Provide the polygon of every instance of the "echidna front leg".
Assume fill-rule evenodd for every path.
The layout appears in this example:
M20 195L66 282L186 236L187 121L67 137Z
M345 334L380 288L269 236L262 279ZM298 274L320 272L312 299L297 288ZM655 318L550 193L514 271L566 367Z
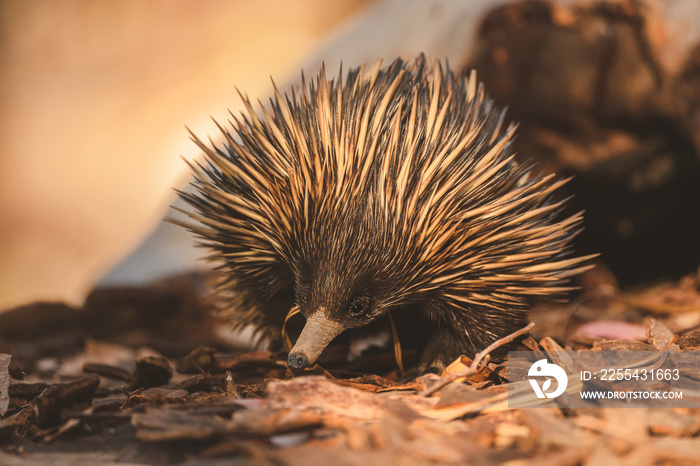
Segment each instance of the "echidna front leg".
M441 374L446 367L463 354L468 354L474 351L470 348L466 348L462 340L456 337L451 329L442 327L444 328L436 328L422 351L419 360L418 369L421 373L430 372Z
M424 302L422 310L423 319L426 319L431 324L425 327L430 329L430 334L425 345L421 351L417 368L422 373L429 372L440 373L455 360L462 355L473 356L474 352L474 347L467 337L466 332L471 331L466 328L467 324L460 322L455 318L460 315L441 299Z

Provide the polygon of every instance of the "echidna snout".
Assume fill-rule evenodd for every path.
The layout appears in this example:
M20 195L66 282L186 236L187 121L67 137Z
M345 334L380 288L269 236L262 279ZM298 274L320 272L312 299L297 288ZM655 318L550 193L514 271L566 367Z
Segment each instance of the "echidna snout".
M288 365L291 369L298 370L306 368L310 365L309 361L306 355L302 352L290 352L288 359Z
M557 198L557 190L568 181L536 172L532 164L516 161L512 142L516 129L488 97L475 75L454 74L446 65L421 55L408 62L398 59L387 66L361 66L329 80L324 69L310 82L304 80L288 95L278 91L260 114L244 96L245 113L233 116L229 129L220 126L225 142L216 148L193 136L194 142L204 151L207 161L194 166L194 191L179 193L192 209L187 212L193 223L176 221L197 234L222 273L219 287L236 326L252 326L271 342L281 344L283 329L293 309L302 313L308 320L289 356L288 365L296 370L314 363L327 345L345 329L364 328L388 315L397 325L418 332L421 367L441 366L462 354L471 355L526 324L527 312L537 300L570 291L569 278L592 267L583 263L591 257L572 257L571 240L582 230L582 212L563 215L564 203Z
M345 329L342 324L331 319L327 315L324 308L321 308L307 319L306 323L296 343L290 352L288 359L288 364L291 369L302 369L314 363L332 340Z

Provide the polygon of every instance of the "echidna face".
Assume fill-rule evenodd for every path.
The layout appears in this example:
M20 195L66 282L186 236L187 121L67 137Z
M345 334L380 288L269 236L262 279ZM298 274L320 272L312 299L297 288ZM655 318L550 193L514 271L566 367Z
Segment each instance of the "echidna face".
M341 289L327 288L321 284L306 289L298 290L298 304L301 311L306 316L306 323L294 347L290 352L289 359L290 367L297 369L305 367L315 362L327 345L338 335L344 331L352 328L363 327L386 312L374 304L376 301L366 289L349 288L351 292L341 292Z
M392 261L400 256L396 251L396 242L386 234L390 229L374 213L379 212L374 197L366 197L326 212L322 218L311 217L299 235L299 254L290 265L295 271L295 296L298 307L307 319L307 323L291 354L290 361L294 364L313 363L325 346L337 335L345 330L366 326L395 307L405 305L411 296L402 289L404 281L399 265Z

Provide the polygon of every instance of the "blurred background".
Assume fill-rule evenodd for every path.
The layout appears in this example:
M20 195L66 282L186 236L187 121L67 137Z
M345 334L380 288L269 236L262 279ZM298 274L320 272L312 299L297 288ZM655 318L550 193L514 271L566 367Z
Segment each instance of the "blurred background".
M183 160L199 156L184 126L203 137L219 138L211 117L223 122L241 107L236 88L263 102L271 95L270 77L286 90L296 82L303 68L308 76L315 74L323 61L330 70L399 57L409 59L420 52L449 60L453 69L476 68L490 95L521 124L517 145L520 156L535 158L542 170L577 176L568 187L573 209L586 209L586 230L576 246L581 253L601 252L600 266L588 281L627 286L692 273L700 264L700 20L700 5L693 0L649 1L568 1L444 0L256 1L119 0L108 2L68 0L0 0L0 310L38 300L79 304L96 284L140 284L205 266L195 259L202 254L183 229L161 222L175 198L173 188L187 185L188 170Z

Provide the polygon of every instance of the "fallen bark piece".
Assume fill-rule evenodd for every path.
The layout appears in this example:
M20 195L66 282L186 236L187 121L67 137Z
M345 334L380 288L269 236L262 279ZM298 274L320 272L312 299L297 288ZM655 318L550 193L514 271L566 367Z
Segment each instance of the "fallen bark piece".
M552 337L546 336L540 342L540 344L547 353L548 357L556 364L563 368L569 374L573 373L574 367L573 359L568 355L565 352L564 348L559 345Z
M90 403L95 392L99 384L99 377L96 375L91 375L75 381L52 385L36 398L29 407L24 409L31 410L35 423L41 426L53 424L58 420L58 415L62 409L81 403Z
M9 368L12 356L8 354L2 353L0 356L0 417L4 416L9 406L10 398L9 392L10 382L10 378Z
M17 399L17 402L25 401L25 404L30 402L50 386L50 384L42 382L30 383L24 383L20 382L18 383L12 383L9 387L9 393L11 398Z
M593 350L608 351L642 351L655 352L659 350L654 346L643 342L627 340L605 340L596 342L593 346Z
M212 438L227 432L226 422L215 417L194 415L163 409L147 409L145 413L136 413L132 415L131 425L136 429L135 437L139 440L146 442L159 442L181 440L200 440Z
M378 393L383 392L416 390L416 384L414 383L401 384L389 385L385 384L381 385L377 385L373 383L364 383L360 381L350 379L332 378L331 381L336 384L341 386L355 388L364 391ZM357 378L361 380L363 378Z
M279 381L271 382L268 387L268 397L265 401L266 407L276 409L284 408L310 411L318 413L333 413L337 415L351 418L368 420L378 418L381 413L381 400L368 392L352 388L340 386L331 382L320 376L308 376L286 381Z
M187 390L190 394L199 391L206 391L224 387L224 380L225 376L222 374L210 375L200 374L188 378L179 382L166 387L165 388L180 389Z
M162 357L147 356L136 359L137 365L134 376L134 380L130 387L135 388L141 387L146 388L161 386L168 383L173 373L172 369L168 360Z
M681 336L677 342L680 349L686 351L700 351L700 329L693 329L685 333Z
M133 378L132 374L127 370L120 367L107 364L95 363L85 363L83 366L83 372L88 373L93 373L98 375L128 382L132 382Z
M302 410L288 409L263 409L251 411L243 410L234 412L232 419L227 425L227 431L265 436L282 434L321 427L327 417L317 413Z
M130 398L131 401L142 402L164 402L168 403L179 402L183 402L189 399L190 394L185 390L168 389L159 387L151 387L138 394L132 395Z
M649 322L647 330L647 338L649 343L660 350L670 350L673 342L677 340L677 337L674 332L661 322L652 318ZM676 351L678 350L678 346L674 345Z

